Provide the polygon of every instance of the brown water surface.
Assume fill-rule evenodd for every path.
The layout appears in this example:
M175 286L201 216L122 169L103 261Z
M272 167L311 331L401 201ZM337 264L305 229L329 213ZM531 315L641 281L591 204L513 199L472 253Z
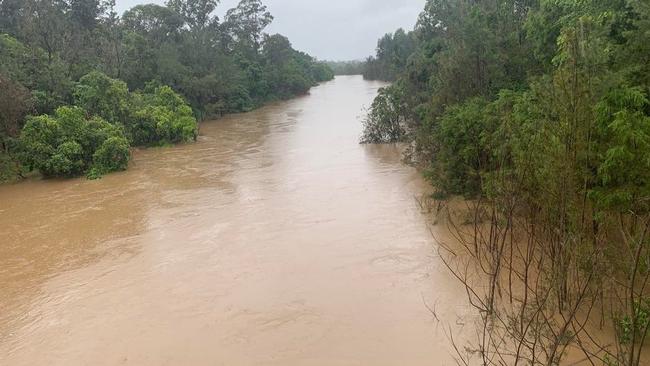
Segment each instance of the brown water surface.
M424 303L450 324L465 310L465 294L435 256L435 244L428 222L415 199L428 189L417 171L401 164L398 146L359 146L360 118L382 84L355 77L341 77L313 89L311 95L203 124L199 143L136 152L130 170L97 180L33 180L0 188L0 365L451 365L450 346L444 331Z

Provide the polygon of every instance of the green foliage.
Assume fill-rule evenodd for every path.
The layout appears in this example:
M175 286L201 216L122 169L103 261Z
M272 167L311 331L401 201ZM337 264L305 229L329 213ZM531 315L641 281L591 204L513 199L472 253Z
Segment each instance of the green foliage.
M154 93L141 96L141 108L136 111L134 115L133 121L129 126L130 134L134 142L139 145L161 145L189 141L196 138L198 134L198 124L192 113L191 109L180 96L169 87L163 86L155 89Z
M360 61L327 61L326 63L335 75L362 75L365 70L365 63Z
M489 176L495 168L515 172L519 169L527 169L526 189L541 185L531 179L548 179L556 173L587 189L600 207L628 207L647 195L646 161L637 157L647 155L648 82L638 72L648 64L641 42L648 28L648 8L637 1L532 1L514 0L503 2L427 1L414 31L407 34L401 30L379 40L376 58L367 64L368 72L398 77L394 89L400 89L402 109L386 108L386 95L380 93L368 116L370 121L401 121L400 126L415 142L413 160L425 165L434 184L444 192L474 196L494 187ZM377 123L368 123L363 137L377 135ZM503 90L530 90L523 93L508 93ZM561 188L549 187L546 192Z
M404 120L403 116L404 114L403 94L399 87L393 86L380 89L378 95L375 99L367 116L364 122L364 131L360 141L363 143L390 143L402 141L405 137Z
M73 83L67 75L66 66L58 57L52 56L49 60L47 54L42 49L29 47L7 34L0 34L0 74L12 82L30 91L31 96L30 103L35 109L36 113L50 113L57 107L67 103L71 98Z
M596 185L590 195L600 207L622 211L634 210L649 211L650 203L644 199L650 196L650 117L645 113L648 109L648 99L640 88L621 88L610 90L596 107L597 123L597 131L599 139L599 163L597 167Z
M634 339L639 340L643 338L647 334L650 321L650 302L647 298L645 300L634 302L634 316L624 315L617 320L617 325L618 341L624 345L630 344Z
M460 105L456 105L449 108L439 121L434 137L440 145L434 165L430 171L429 177L439 190L455 194L462 194L470 196L475 196L481 192L481 175L488 171L491 155L489 137L495 130L494 116L487 101L482 98L474 98Z
M259 0L241 0L235 8L228 10L225 17L224 28L234 44L234 47L244 54L252 55L258 51L262 37L262 31L272 22L273 18L265 5Z
M335 74L331 67L327 63L323 62L310 63L311 73L311 77L315 83L324 81L328 81L334 79Z
M306 93L309 89L317 83L323 81L330 80L334 77L333 73L326 65L317 62L310 56L301 52L295 51L287 38L278 34L265 36L262 46L262 54L264 57L263 73L269 89L274 91L275 95L280 98L287 98L292 96Z
M4 183L13 182L20 178L22 173L21 168L14 158L14 157L10 155L3 151L0 151L0 184Z
M198 125L191 108L179 94L175 92L168 86L156 86L148 83L144 93L130 93L126 84L119 80L113 79L100 72L93 72L82 77L75 91L75 97L78 106L82 107L88 114L98 116L115 125L123 127L127 135L134 145L162 145L187 141L195 139L198 133Z
M63 105L75 105L84 109L89 117L98 116L112 124L123 128L132 145L156 145L192 140L197 134L196 119L218 117L226 113L248 111L266 102L305 93L318 82L333 79L333 73L328 66L301 52L294 50L287 38L280 35L267 36L264 31L274 18L260 0L243 0L227 12L222 23L215 14L219 0L168 0L165 6L151 4L137 5L119 17L114 8L114 1L12 1L0 1L0 81L5 97L0 99L0 147L5 157L17 155L8 151L7 140L18 135L27 115L51 114ZM57 157L57 165L50 170L67 175L77 175L78 167L67 172L62 168L74 159L72 145L67 146ZM172 88L164 91L145 90L151 82ZM174 98L160 99L173 90Z
M130 108L129 91L127 85L123 81L112 79L106 75L97 71L93 71L80 79L74 91L75 105L85 109L89 114L99 116L111 123L117 123L126 124L129 118Z
M398 76L404 69L407 63L408 59L415 50L415 35L413 32L407 33L401 28L392 34L387 34L378 41L376 57L371 57L367 59L364 66L363 75L365 79L392 81L396 80Z
M616 330L620 343L603 361L608 364L639 365L649 323L646 284L650 277L648 231L650 220L650 86L649 71L650 8L644 0L510 0L504 1L428 0L414 31L395 45L395 36L386 36L380 41L377 56L366 64L367 74L396 81L387 91L380 92L369 113L362 140L370 142L392 141L391 131L398 131L410 145L411 161L421 166L436 189L436 198L461 195L476 199L492 216L489 234L476 227L472 254L482 265L505 252L515 253L520 249L505 241L508 231L531 238L525 247L539 259L540 284L558 303L558 311L566 316L565 305L578 297L570 282L591 283L585 294L586 302L612 308L611 326ZM543 327L557 336L557 345L572 339L550 322ZM550 363L561 363L564 354L537 355L552 358ZM484 254L477 246L491 244ZM503 235L504 242L489 238ZM522 334L525 339L539 334ZM413 50L404 58L404 50Z
M84 174L92 168L97 168L102 174L125 168L129 158L128 143L120 129L97 117L88 120L83 109L76 107L59 107L53 116L44 115L29 118L19 138L19 146L22 163L29 168L39 170L45 177L72 177ZM118 149L125 146L127 149ZM117 142L119 146L113 147Z
M0 74L0 151L6 151L8 147L5 141L9 138L16 137L22 125L24 118L33 108L33 101L27 89L18 83Z
M95 152L93 155L93 164L91 169L88 173L89 177L94 178L110 172L126 170L127 169L130 155L128 142L124 137L114 136L105 140Z

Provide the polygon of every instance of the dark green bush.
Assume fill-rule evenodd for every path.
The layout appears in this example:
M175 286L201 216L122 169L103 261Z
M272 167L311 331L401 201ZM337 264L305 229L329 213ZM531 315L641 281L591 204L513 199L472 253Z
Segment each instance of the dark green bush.
M131 106L129 90L125 82L111 78L100 72L94 71L81 78L75 89L74 96L76 105L85 109L91 115L96 115L101 117L111 123L121 123L126 125L131 113Z

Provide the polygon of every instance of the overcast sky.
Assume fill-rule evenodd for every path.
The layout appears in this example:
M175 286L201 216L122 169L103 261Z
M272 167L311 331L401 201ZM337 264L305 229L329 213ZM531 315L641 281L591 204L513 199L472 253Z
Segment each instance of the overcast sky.
M412 29L420 12L424 8L425 0L263 0L275 18L274 22L266 31L270 33L280 33L286 36L292 41L294 48L304 51L322 60L347 60L362 59L374 53L377 41L385 33L392 32L398 28ZM146 3L156 3L163 4L165 0L116 0L118 13L121 13L135 5ZM220 17L230 8L235 7L239 0L222 0L217 12Z

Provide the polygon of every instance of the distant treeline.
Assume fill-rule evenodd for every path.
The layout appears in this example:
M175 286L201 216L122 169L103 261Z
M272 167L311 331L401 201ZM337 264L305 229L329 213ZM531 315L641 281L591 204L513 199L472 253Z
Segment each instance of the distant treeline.
M365 79L372 80L395 81L400 73L405 69L409 58L415 50L416 44L415 32L407 32L400 28L393 33L386 34L378 42L376 50L376 56L369 57L363 64L363 75Z
M389 33L385 35L377 42L376 55L368 58L362 61L327 61L328 66L334 71L335 75L363 75L365 79L370 80L395 81L400 73L405 69L409 58L415 50L417 44L417 40L414 32L407 32L401 28L393 33Z
M364 74L365 68L365 61L328 61L326 62L335 75L360 75Z
M128 147L135 145L157 145L188 140L196 137L198 120L234 112L248 111L269 101L305 93L318 82L333 79L333 72L327 65L302 52L293 49L288 39L280 34L269 35L262 32L274 19L260 0L243 0L221 19L214 15L219 0L168 0L165 6L151 4L135 6L120 16L114 11L114 0L0 0L0 181L13 179L35 168L46 176L74 176L86 173L95 176L106 172L125 168L128 161Z

